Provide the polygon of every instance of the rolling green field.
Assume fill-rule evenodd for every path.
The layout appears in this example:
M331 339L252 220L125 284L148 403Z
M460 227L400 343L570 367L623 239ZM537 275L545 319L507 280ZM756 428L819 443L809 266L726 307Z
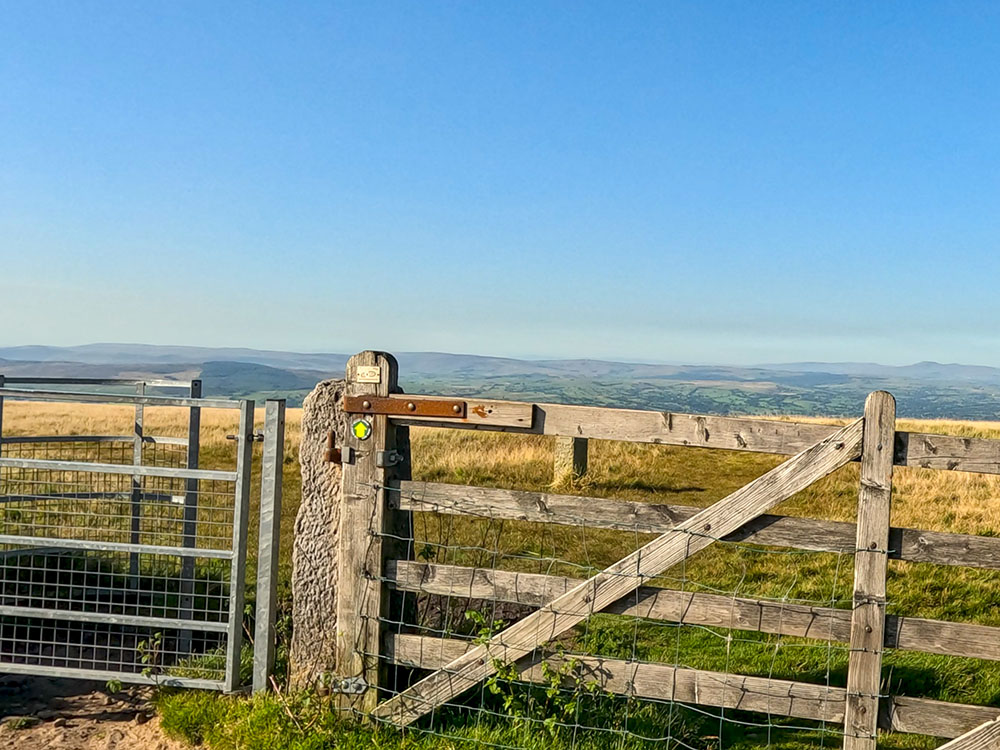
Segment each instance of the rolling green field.
M672 738L675 747L749 749L771 747L795 750L841 745L833 726L727 711L721 722L716 709L694 710L591 694L567 707L568 699L500 680L474 698L506 718L454 710L435 718L434 733L411 732L404 736L389 729L355 727L336 720L326 697L316 694L242 699L195 692L164 692L159 701L166 730L217 750L241 748L413 747L418 748L483 747L670 747L642 737ZM596 616L562 643L570 651L838 686L845 685L847 652L844 645L716 628L691 627L613 616ZM581 577L625 555L650 538L635 533L416 514L414 548L420 560ZM588 477L559 492L705 507L780 463L779 456L593 441ZM848 608L853 574L852 556L716 543L654 583L733 596L768 598ZM414 479L529 490L551 490L552 439L541 437L424 429L411 430ZM1000 535L1000 477L896 467L892 524L925 529ZM1000 572L890 561L888 596L890 613L1000 626ZM893 650L885 655L883 692L1000 707L1000 668L992 662ZM54 405L9 405L5 413L5 433L117 432L114 422L131 418L128 409ZM847 466L778 507L777 513L853 521L857 496L858 466ZM286 585L290 574L291 530L299 496L300 482L297 454L301 411L289 411L281 575ZM488 603L452 602L445 617L423 613L429 628L446 628L452 637L473 637L495 614ZM205 413L202 466L224 466L231 461L233 443L225 441L232 415ZM901 421L900 428L1000 439L997 423ZM150 410L146 425L149 433L182 434L184 415L167 410ZM881 748L934 748L942 741L917 736L883 735ZM461 615L472 606L485 613L484 620L468 620ZM548 728L532 720L556 716L556 726ZM577 731L557 726L563 723L591 727Z

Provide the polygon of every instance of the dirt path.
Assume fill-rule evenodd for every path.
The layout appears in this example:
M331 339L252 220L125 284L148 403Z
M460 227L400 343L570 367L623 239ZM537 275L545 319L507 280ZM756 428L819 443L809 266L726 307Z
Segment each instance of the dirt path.
M150 691L144 688L126 688L112 696L107 695L103 683L7 675L0 678L0 750L189 750L188 745L165 738L149 703Z

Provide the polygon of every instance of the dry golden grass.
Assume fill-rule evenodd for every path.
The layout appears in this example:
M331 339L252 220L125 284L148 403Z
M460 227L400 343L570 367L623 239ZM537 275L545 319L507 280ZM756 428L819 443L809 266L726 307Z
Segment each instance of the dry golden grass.
M573 492L638 500L660 499L681 504L707 505L780 461L778 456L593 441L590 474ZM545 488L551 477L552 440L546 437L419 428L411 430L415 478L529 489ZM912 527L984 534L1000 533L1000 476L896 467L894 487L893 524ZM134 409L126 406L9 402L4 405L4 435L131 434ZM234 445L225 438L236 430L238 415L234 410L206 409L202 412L202 465L207 468L229 466ZM967 422L944 420L900 420L899 429L964 436L1000 439L1000 422ZM185 409L157 407L144 410L146 435L184 436L188 427ZM804 504L793 499L782 509L790 513L845 520L853 518L852 503ZM302 409L288 409L286 460L297 461ZM285 472L295 487L286 487L286 507L294 510L298 502L295 472ZM843 425L847 420L793 418L798 421ZM263 425L263 409L257 408L257 425Z

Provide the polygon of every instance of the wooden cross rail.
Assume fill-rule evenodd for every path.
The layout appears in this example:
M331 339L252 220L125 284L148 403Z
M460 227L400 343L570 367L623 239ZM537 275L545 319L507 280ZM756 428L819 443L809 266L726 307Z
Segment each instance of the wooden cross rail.
M852 610L663 588L643 585L636 593L614 603L603 612L642 618L721 628L768 633L843 643L851 641ZM501 601L536 607L541 606L581 583L580 579L550 575L397 560L388 562L385 576L396 590L452 597ZM1000 661L1000 627L887 614L885 647L896 649Z
M839 687L680 668L670 665L585 656L586 661L581 663L601 689L641 698L669 700L696 705L732 707L842 723L847 690ZM904 696L893 696L886 699L884 709L880 714L880 728L890 731L950 738L984 729L982 725L993 721L1000 709ZM473 647L471 641L397 633L387 643L387 659L402 666L432 670L441 668ZM521 679L549 684L549 679L541 676L540 661L550 662L559 655L539 653L537 658L524 658L517 663ZM937 750L995 750L989 743L946 746ZM969 740L978 738L972 733Z
M858 420L808 448L751 483L699 513L513 625L375 708L373 716L405 726L472 687L497 670L497 663L509 663L522 657L638 588L643 581L656 576L805 488L861 455L863 420Z
M390 502L405 511L462 515L494 520L513 520L617 530L638 533L662 534L701 510L694 506L640 502L616 498L605 498L414 481L400 481L390 494ZM889 559L1000 570L1000 538L890 526ZM856 523L764 514L746 524L724 540L813 551L853 554L856 543Z

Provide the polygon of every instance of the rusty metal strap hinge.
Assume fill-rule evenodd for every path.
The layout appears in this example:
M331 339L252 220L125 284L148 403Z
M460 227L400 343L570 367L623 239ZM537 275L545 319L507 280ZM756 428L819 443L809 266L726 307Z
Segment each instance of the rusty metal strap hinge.
M378 415L445 418L465 418L467 410L466 402L462 400L417 398L410 400L404 397L392 398L370 395L344 396L344 410L348 413Z

